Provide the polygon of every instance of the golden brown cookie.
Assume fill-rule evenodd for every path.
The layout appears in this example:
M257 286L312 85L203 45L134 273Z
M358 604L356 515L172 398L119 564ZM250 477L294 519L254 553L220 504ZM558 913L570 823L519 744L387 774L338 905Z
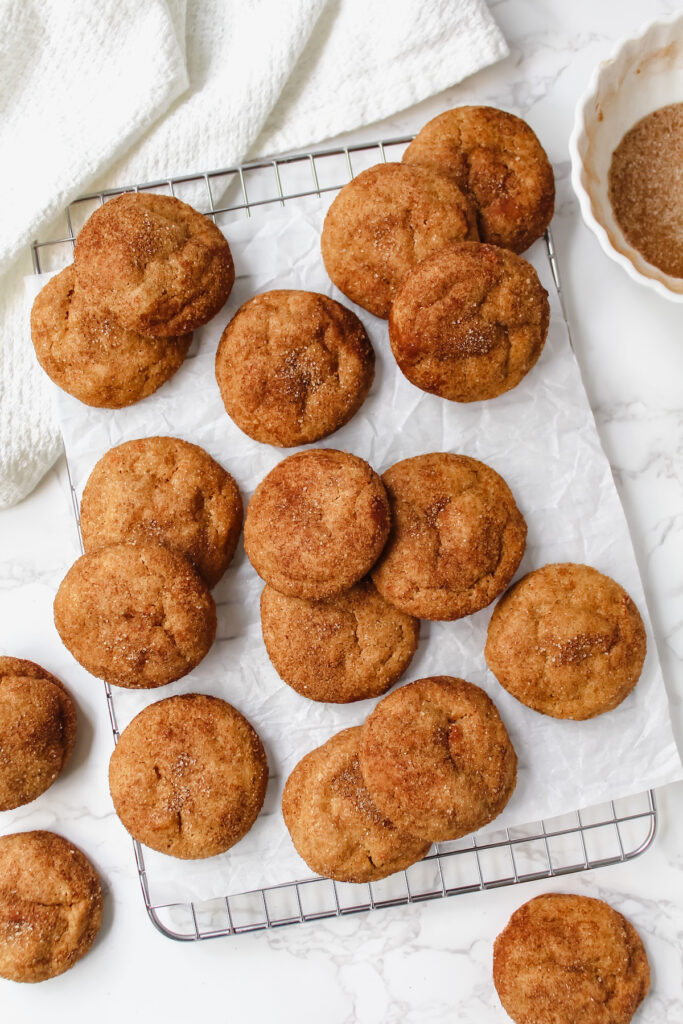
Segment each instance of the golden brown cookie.
M183 694L154 703L138 714L123 732L110 760L109 785L116 812L127 830L138 841L155 850L182 859L207 858L226 851L238 842L251 828L263 804L268 777L268 766L262 743L249 722L231 705L218 698L201 694Z
M91 864L79 850L64 838L49 831L28 831L0 837L0 976L17 982L41 982L67 971L88 952L100 928L102 915L102 894L100 882Z
M423 678L401 687L382 699L366 721L360 743L360 765L364 781L373 801L398 827L436 842L459 838L484 826L498 816L508 802L515 788L517 758L509 736L494 704L482 689L464 680L446 676Z
M87 552L121 541L138 542L152 541L177 550L187 557L210 588L217 583L232 560L242 526L243 508L239 490L232 476L199 446L171 437L150 437L126 442L110 450L98 461L88 479L82 497L80 519L83 542Z
M33 661L9 657L0 657L0 811L11 809L30 802L44 792L60 775L70 758L76 737L77 715L73 700L61 682Z
M400 461L385 472L382 478L389 495L392 517L392 528L385 550L372 572L373 581L384 598L409 614L431 620L453 620L478 611L493 600L507 587L523 556L526 540L526 524L505 481L490 467L470 457L448 453L431 453Z
M370 579L365 579L343 593L324 601L314 601L283 595L268 585L261 593L261 623L265 645L272 663L283 680L301 695L321 702L344 703L380 696L394 684L410 664L419 642L419 621L397 609L382 598Z
M498 602L489 624L485 654L489 667L503 687L522 703L535 710L556 718L584 720L611 710L621 703L634 688L640 676L646 652L646 632L638 609L624 589L613 580L589 566L569 562L547 565L524 576Z
M419 262L407 275L391 307L389 326L391 347L399 367L409 381L423 390L454 401L469 402L493 398L515 387L538 360L546 339L549 322L549 308L546 290L542 286L533 267L521 257L503 248L476 242L464 242L445 248Z
M531 127L520 118L499 109L485 106L463 106L442 113L426 124L403 154L404 164L429 167L451 176L471 201L477 212L477 224L480 240L522 252L544 233L553 215L555 192L553 171L546 154Z
M361 777L358 755L361 727L345 729L304 757L296 766L287 780L282 797L283 817L297 851L314 873L339 881L357 883L375 881L408 867L427 854L431 843L401 830L383 815L373 803Z
M390 516L388 500L382 481L365 461L354 455L332 449L312 449L288 457L279 463L258 486L248 506L244 530L245 550L254 568L265 581L284 594L318 600L331 597L348 589L368 572L381 552L389 532Z
M187 333L207 323L226 302L234 282L234 266L229 246L224 236L212 221L187 204L169 196L141 192L126 193L108 201L92 214L77 236L74 257L78 285L103 307L112 311L121 325L144 334L165 337Z
M55 625L65 646L87 671L111 684L129 688L151 688L164 685L186 675L200 662L213 644L217 626L214 601L205 583L183 555L154 543L124 544L112 545L84 555L75 562L61 583L54 602Z
M478 239L474 210L454 180L430 168L411 167L406 164L389 163L376 165L364 171L341 189L326 215L321 240L322 255L328 274L336 286L353 301L380 317L387 318L394 297L409 270L419 260L450 243Z
M38 362L55 384L82 402L93 407L118 408L130 405L152 394L180 368L190 347L193 335L154 338L120 326L113 315L92 304L75 281L74 268L72 264L49 280L34 301L31 314L31 334Z
M374 377L375 356L364 327L354 313L327 296L307 291L273 290L256 296L243 305L224 330L216 357L216 377L226 411L241 430L259 442L285 447L291 447L316 441L332 433L350 420L366 398Z
M518 1024L628 1024L648 992L650 980L649 964L640 936L628 920L603 901L578 895L551 893L530 900L513 913L508 924L495 940L493 959L493 980L502 1005L511 1019Z

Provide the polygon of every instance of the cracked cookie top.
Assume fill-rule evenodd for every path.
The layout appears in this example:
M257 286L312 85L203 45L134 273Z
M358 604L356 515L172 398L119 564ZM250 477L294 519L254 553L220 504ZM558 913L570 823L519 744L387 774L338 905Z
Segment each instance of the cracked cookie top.
M499 109L485 106L462 106L440 114L425 125L405 151L402 160L407 165L429 167L451 176L471 201L476 211L479 237L483 240L521 253L544 233L553 215L555 194L553 170L545 152L531 127L519 117Z
M40 982L60 974L74 966L89 950L100 928L102 915L102 894L100 882L89 861L76 847L60 836L48 831L29 831L0 836L0 976L19 982Z
M523 556L526 540L526 524L505 481L492 468L470 457L449 453L431 453L401 461L386 471L382 478L389 496L392 516L391 534L383 553L371 574L377 588L384 598L402 610L417 617L434 620L453 620L476 612L491 602L507 587Z
M313 601L283 595L268 585L261 593L261 623L265 645L272 663L283 680L301 695L317 701L344 703L380 696L392 686L408 667L417 648L419 637L419 621L386 602L368 578L343 593L325 601Z
M526 706L553 717L584 720L613 709L629 695L640 677L646 652L646 633L639 611L627 593L618 583L589 566L569 562L547 565L524 576L498 602L489 624L485 655L489 667L503 687Z
M222 699L202 694L183 694L154 703L140 712L124 730L110 760L109 785L116 812L129 833L140 842L155 850L181 859L196 859L210 857L228 850L250 830L264 801L268 776L266 755L259 736L240 712Z
M391 307L389 326L391 347L399 367L409 381L423 390L454 401L469 402L493 398L515 387L536 363L545 343L549 322L549 308L546 290L541 285L535 270L526 260L500 247L474 242L454 244L420 261L408 274Z
M432 843L397 828L374 804L365 786L359 769L358 750L361 727L345 729L308 754L296 765L285 785L282 801L283 817L297 851L315 873L335 880L358 883L378 880L406 868L426 855Z
M242 306L223 332L216 356L216 377L226 411L241 430L259 442L288 447L314 442L330 434L345 424L361 406L373 382L375 355L363 325L355 314L325 295L298 290L274 290L255 296Z
M206 585L187 559L179 553L153 543L119 543L85 554L75 562L61 583L54 602L55 625L65 646L88 672L114 685L131 688L150 688L164 685L187 674L203 659L214 641L216 632L216 613L214 601Z
M473 208L454 180L429 167L415 167L397 163L387 163L368 168L341 189L326 215L321 238L322 255L328 274L336 286L352 300L379 317L387 318L395 294L413 265L431 253L453 242L478 239Z

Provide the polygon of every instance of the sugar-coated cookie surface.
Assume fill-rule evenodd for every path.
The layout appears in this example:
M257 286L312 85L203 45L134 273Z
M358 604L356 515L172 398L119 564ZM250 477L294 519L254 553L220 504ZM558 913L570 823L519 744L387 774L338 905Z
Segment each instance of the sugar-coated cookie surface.
M332 449L312 449L288 457L279 463L258 486L248 506L244 530L245 550L255 570L268 583L283 594L320 600L345 591L369 572L382 551L389 532L390 520L389 505L384 485L369 464L357 456Z
M526 540L526 524L505 481L490 467L470 457L449 453L431 453L400 461L388 469L382 476L391 504L392 526L387 546L371 574L376 587L387 600L409 614L431 620L452 620L476 612L491 602L507 587L523 556Z
M489 667L503 687L521 702L534 710L558 718L584 720L613 709L629 695L640 677L646 652L646 633L639 611L627 593L618 583L589 566L571 563L558 563L545 566L528 574L516 583L498 602L489 624L485 653Z
M526 260L501 247L475 242L464 242L447 247L419 262L408 274L391 307L389 329L392 350L400 369L411 382L423 390L454 401L469 402L493 398L515 387L538 360L546 339L549 322L549 306L547 296L535 270Z
M242 526L243 508L238 486L232 476L199 446L171 437L150 437L126 442L111 449L97 462L88 479L81 500L80 523L86 553L117 542L156 542L179 551L187 557L210 588L217 583L232 560Z
M194 859L210 857L228 850L250 830L263 804L268 776L266 755L258 735L241 713L222 699L202 694L183 694L154 703L138 714L123 732L110 760L109 775L110 790L117 814L128 831L139 841L155 850L181 859Z
M374 352L362 323L354 313L325 295L299 290L273 290L253 297L241 307L224 330L216 357L216 377L226 410L238 427L255 440L283 447L290 447L317 441L343 426L361 406L372 384L375 361Z
M75 562L61 583L54 602L55 625L65 646L86 670L114 685L132 688L150 688L164 685L187 674L201 661L213 643L216 632L215 603L205 583L183 555L154 543L119 543L85 554Z
M517 757L507 732L495 706L485 692L473 684L453 677L438 676L425 678L401 687L382 699L363 725L359 750L362 776L373 801L398 827L435 842L459 838L484 826L500 814L512 795L516 782Z
M102 916L102 893L99 879L87 858L66 839L49 831L31 831L0 836L0 976L19 982L40 982L61 974L72 967L89 951L100 928Z
M516 1024L628 1024L648 992L650 979L648 959L640 937L628 920L602 900L571 894L550 893L530 900L513 913L508 924L495 940L493 959L493 980L503 1008Z
M235 273L229 245L221 232L210 219L174 197L145 192L130 192L109 200L92 214L77 236L74 255L77 282L99 304L112 311L121 325L145 334L166 337L190 332L208 322L223 306L233 286Z
M359 768L358 751L361 729L357 727L344 730L304 757L293 770L286 783L282 800L283 816L297 851L315 873L335 880L358 883L378 880L406 868L426 855L432 843L400 830L377 809L365 786Z
M405 151L402 159L407 165L426 166L451 175L476 208L478 232L481 240L522 252L544 233L553 215L555 192L553 171L546 154L532 129L521 118L499 109L485 106L462 106L442 113L425 125Z
M368 168L343 187L327 212L321 239L322 256L329 276L337 287L352 300L379 317L387 318L393 300L408 271L419 260L450 243L478 239L474 209L454 180L428 167L412 167L405 164L387 163Z
M192 341L192 334L155 338L121 326L110 312L94 305L76 282L72 264L50 279L35 299L31 314L31 334L38 362L55 384L85 404L95 407L118 408L130 405L152 394L176 372L182 364Z
M343 593L321 602L283 595L268 585L261 593L261 620L264 642L270 658L280 677L301 695L317 701L343 703L380 696L392 686L408 667L417 648L419 637L419 621L386 602L369 579L364 579Z

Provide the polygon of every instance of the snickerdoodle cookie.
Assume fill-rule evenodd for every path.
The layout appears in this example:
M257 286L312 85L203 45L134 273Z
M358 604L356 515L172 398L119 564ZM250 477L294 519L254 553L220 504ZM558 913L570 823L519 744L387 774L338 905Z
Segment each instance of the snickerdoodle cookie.
M65 767L70 757L76 737L77 715L74 703L63 684L40 666L31 661L10 657L0 657L0 811L12 809L35 799L53 783Z
M640 676L646 652L646 633L639 611L625 590L611 578L586 565L560 563L547 565L524 576L498 602L489 625L485 654L489 667L504 688L528 707L553 717L580 720L587 719L613 709L625 699L635 686Z
M367 462L354 455L332 449L313 449L290 456L279 463L258 486L248 506L244 530L244 540L247 556L260 576L282 594L319 600L331 597L348 589L365 575L377 560L385 544L390 528L390 510L386 492L381 480Z
M362 405L374 378L375 355L363 325L355 314L324 294L295 290L274 290L255 296L243 305L225 329L216 355L216 378L226 410L240 429L257 441L283 447L302 445L321 439L344 425Z
M123 443L108 451L96 464L85 486L81 504L81 529L85 550L90 551L121 541L139 542L153 541L177 550L187 556L210 588L218 582L233 557L242 526L243 508L238 487L231 475L199 446L171 437L149 437Z
M210 857L228 850L250 830L264 801L268 776L267 760L261 741L249 722L233 706L218 698L200 694L183 694L154 703L138 714L123 732L110 760L109 785L116 812L127 830L140 842L160 852L182 859L196 859Z
M549 322L548 296L533 267L521 257L503 248L476 242L464 242L447 247L419 262L408 274L391 307L389 326L391 347L399 367L409 381L423 390L454 401L469 402L493 398L515 387L538 360L546 339Z
M508 585L522 558L526 542L526 524L505 481L490 467L470 457L449 453L431 453L401 461L386 471L382 476L391 504L392 526L387 546L371 574L376 587L387 600L409 614L431 620L452 620L476 612L494 600Z
M550 893L530 900L513 913L506 927L495 940L493 958L493 980L503 1007L515 1024L628 1024L648 992L650 979L648 959L640 936L627 919L602 900L571 894Z
M120 326L112 314L92 304L83 290L76 284L73 264L52 278L43 288L35 300L31 311L31 334L38 362L55 384L85 404L95 407L118 408L130 405L152 394L180 368L190 347L192 335L154 338Z
M522 252L544 233L553 215L555 192L553 171L546 154L531 127L520 118L499 109L485 106L463 106L442 113L426 124L402 156L406 165L428 167L450 175L472 202L477 212L477 225L481 240Z
M100 882L91 864L81 852L63 837L47 831L30 831L0 836L0 976L19 982L40 982L65 972L88 952L100 928L102 915L102 894Z
M205 583L184 555L153 543L112 545L84 555L75 562L61 583L54 602L55 625L65 646L87 671L114 685L130 688L151 688L167 684L187 674L203 659L214 641L216 632L216 613L214 601Z
M399 829L375 806L361 777L358 754L361 727L345 729L307 755L296 765L285 785L282 801L283 817L297 851L315 873L339 881L358 883L378 880L408 867L426 855L431 843Z
M389 163L376 165L364 171L342 188L327 213L321 239L322 255L328 274L336 286L352 300L379 317L388 317L391 304L409 269L419 260L450 243L478 238L474 210L454 180L431 168Z
M225 304L234 283L234 266L229 246L224 236L212 221L187 204L169 196L141 192L124 194L108 201L91 215L77 236L74 256L77 282L93 299L112 312L121 325L144 334L165 337L186 333L208 322Z
M373 801L398 827L436 842L459 838L482 827L499 815L515 789L517 758L509 736L494 704L482 689L464 680L445 676L423 678L402 687L382 699L365 722L360 743L360 766L364 781Z
M407 668L417 648L419 637L419 621L386 602L367 578L343 593L324 601L314 601L283 595L268 585L261 593L261 620L264 642L272 663L283 680L301 695L317 701L344 703L380 696L392 686Z

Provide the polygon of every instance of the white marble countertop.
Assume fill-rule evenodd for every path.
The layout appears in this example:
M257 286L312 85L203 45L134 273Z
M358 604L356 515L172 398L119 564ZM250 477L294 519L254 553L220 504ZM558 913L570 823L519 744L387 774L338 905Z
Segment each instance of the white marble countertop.
M640 860L567 878L504 888L426 904L197 944L175 944L154 931L143 908L130 841L113 813L105 782L111 735L103 694L77 691L82 726L72 764L59 784L29 807L2 814L2 833L37 826L61 831L88 852L106 885L104 928L91 953L74 970L46 984L28 987L0 980L2 1018L15 1024L46 1018L55 1021L149 1019L182 1022L199 1016L219 1020L379 1024L384 1022L502 1024L506 1019L491 984L491 952L493 940L517 905L545 890L574 891L604 898L628 915L643 936L652 968L652 992L635 1018L641 1024L679 1024L683 1019L683 817L679 812L683 783L658 792L661 829L653 847ZM570 187L567 145L575 102L596 63L610 52L618 38L634 33L644 21L681 5L660 0L623 0L619 2L499 0L490 4L511 46L511 57L454 88L381 124L348 135L348 142L411 133L441 110L465 102L486 102L513 110L528 119L543 141L557 172L558 198L553 228L576 350L601 435L629 521L670 696L677 739L683 741L683 489L681 451L683 447L683 310L634 285L605 255L582 222ZM46 616L56 587L78 552L64 465L60 463L24 503L0 514L0 649L29 658L34 631L52 628ZM70 659L66 651L47 667L69 682Z

